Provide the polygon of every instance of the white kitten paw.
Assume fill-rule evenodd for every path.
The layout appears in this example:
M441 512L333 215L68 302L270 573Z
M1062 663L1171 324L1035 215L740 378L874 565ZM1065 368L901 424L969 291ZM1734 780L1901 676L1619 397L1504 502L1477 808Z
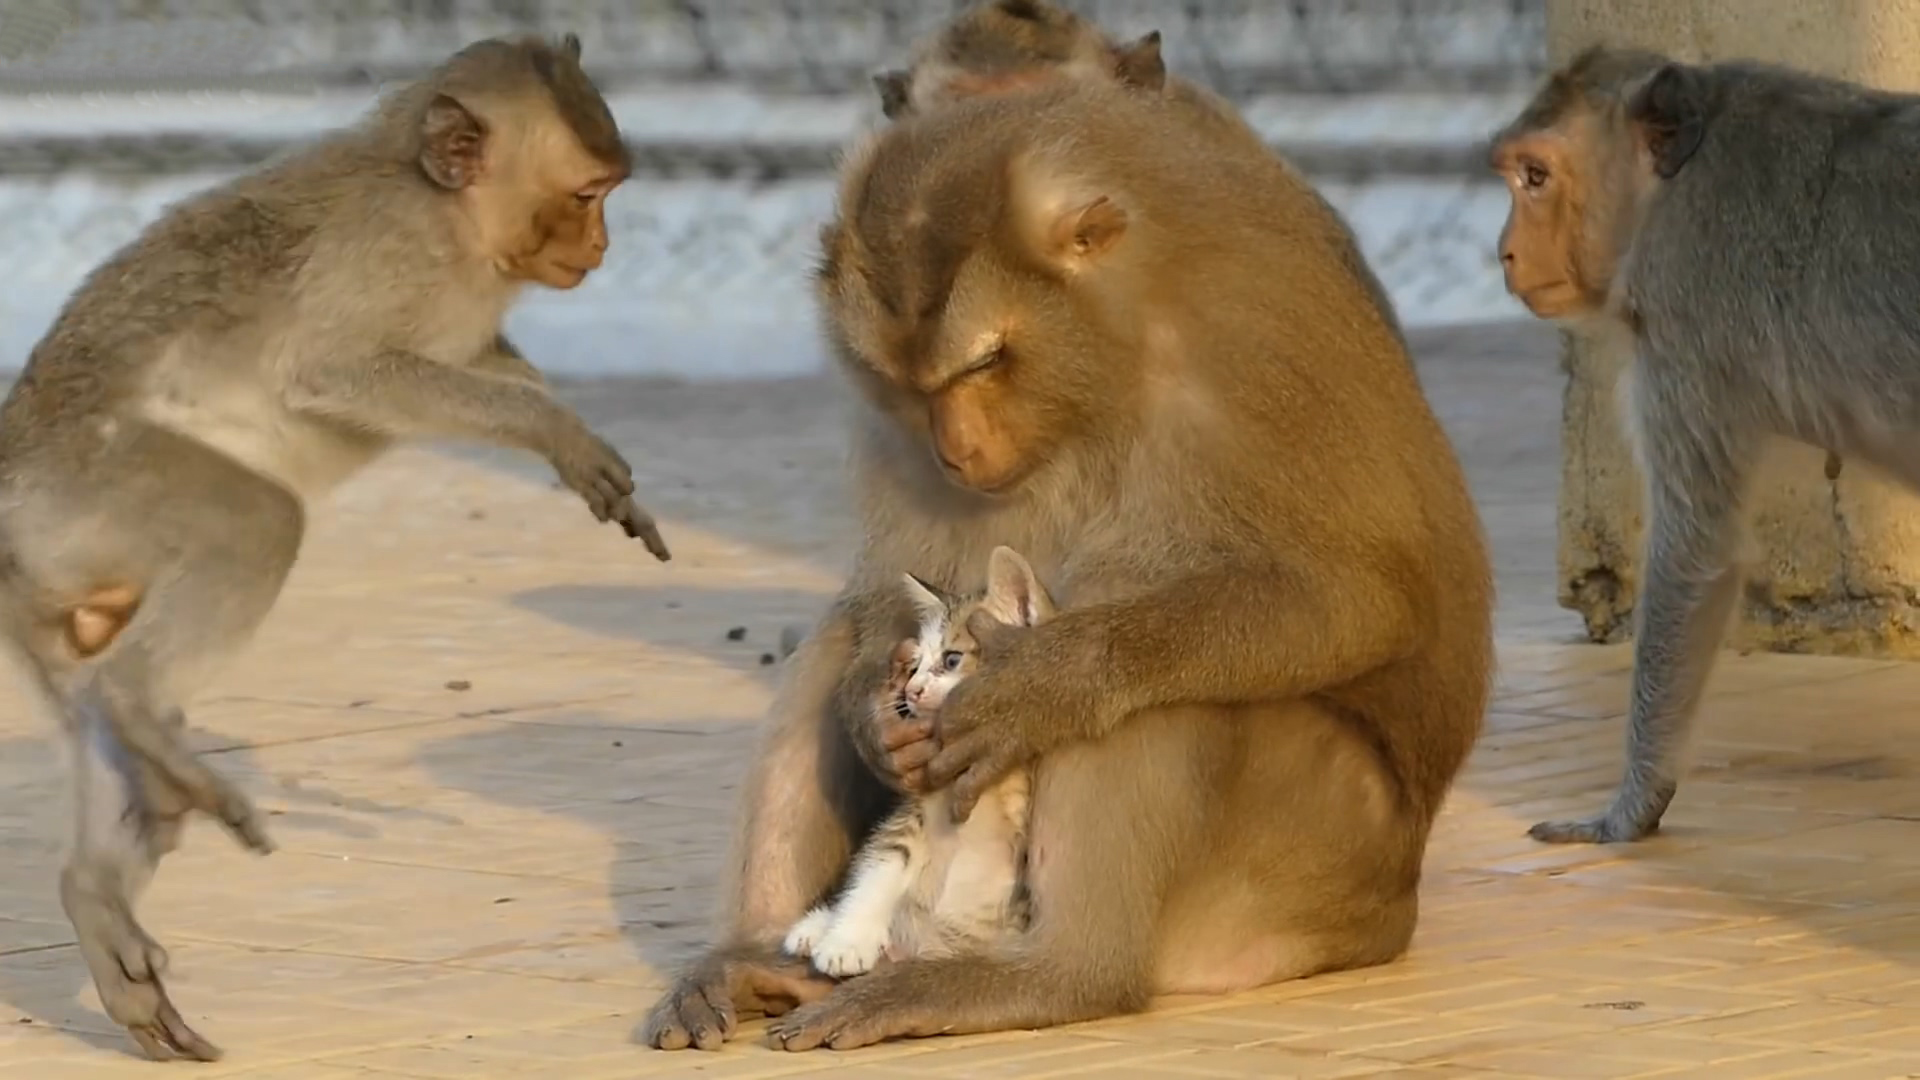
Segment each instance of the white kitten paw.
M838 927L816 943L811 954L814 967L823 973L838 978L846 978L866 973L874 967L887 947L886 933L864 933L860 927Z
M784 940L783 947L788 954L798 957L809 957L822 939L827 936L832 924L832 910L823 906L815 908L795 924Z

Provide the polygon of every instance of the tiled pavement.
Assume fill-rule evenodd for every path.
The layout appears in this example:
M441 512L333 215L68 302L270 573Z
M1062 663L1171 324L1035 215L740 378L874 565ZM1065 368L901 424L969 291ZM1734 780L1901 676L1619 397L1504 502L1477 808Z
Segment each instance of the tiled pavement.
M1630 848L1544 848L1523 836L1536 818L1596 808L1617 767L1626 658L1619 649L1563 644L1573 620L1551 607L1553 420L1558 391L1546 336L1506 331L1423 340L1432 390L1469 463L1502 564L1503 684L1487 737L1435 835L1419 936L1404 962L1225 999L1171 1001L1148 1016L1054 1031L897 1044L846 1054L777 1055L756 1043L757 1025L722 1055L658 1054L632 1045L633 1029L665 970L702 936L739 770L773 678L762 659L783 623L809 617L834 586L846 524L833 476L832 394L819 385L578 388L579 399L631 454L679 557L659 568L520 461L409 450L354 483L322 512L284 603L257 644L193 714L202 745L270 807L281 853L253 859L205 824L167 864L144 909L150 927L173 948L176 998L229 1058L215 1066L149 1066L102 1017L51 890L64 800L47 732L13 705L0 712L0 1076L42 1080L189 1074L289 1080L415 1078L849 1075L911 1077L1169 1076L1880 1077L1920 1075L1920 730L1910 719L1920 665L1729 654L1715 679L1695 763L1662 837Z

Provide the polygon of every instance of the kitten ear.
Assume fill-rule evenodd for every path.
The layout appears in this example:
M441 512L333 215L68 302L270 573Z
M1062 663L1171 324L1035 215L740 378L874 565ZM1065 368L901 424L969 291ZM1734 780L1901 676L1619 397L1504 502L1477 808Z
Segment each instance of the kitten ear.
M1051 617L1054 609L1051 600L1029 563L1015 550L1004 545L994 548L989 557L987 596L984 605L1003 623L1019 626L1033 626Z
M947 603L938 591L911 573L903 573L902 577L907 595L917 611L923 615L941 613L946 610Z

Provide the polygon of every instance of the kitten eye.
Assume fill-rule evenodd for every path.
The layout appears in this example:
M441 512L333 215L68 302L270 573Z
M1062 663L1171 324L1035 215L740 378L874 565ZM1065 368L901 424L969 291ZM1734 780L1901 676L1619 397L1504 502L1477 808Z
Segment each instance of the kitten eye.
M956 651L947 651L941 659L945 670L949 672L957 670L964 660L963 653Z

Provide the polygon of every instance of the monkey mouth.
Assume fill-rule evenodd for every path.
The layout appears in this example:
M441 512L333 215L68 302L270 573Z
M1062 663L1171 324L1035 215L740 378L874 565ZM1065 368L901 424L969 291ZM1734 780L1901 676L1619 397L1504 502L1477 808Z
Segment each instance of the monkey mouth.
M1512 287L1508 290L1537 317L1547 318L1570 313L1580 306L1580 293L1569 281L1561 280L1523 287Z

